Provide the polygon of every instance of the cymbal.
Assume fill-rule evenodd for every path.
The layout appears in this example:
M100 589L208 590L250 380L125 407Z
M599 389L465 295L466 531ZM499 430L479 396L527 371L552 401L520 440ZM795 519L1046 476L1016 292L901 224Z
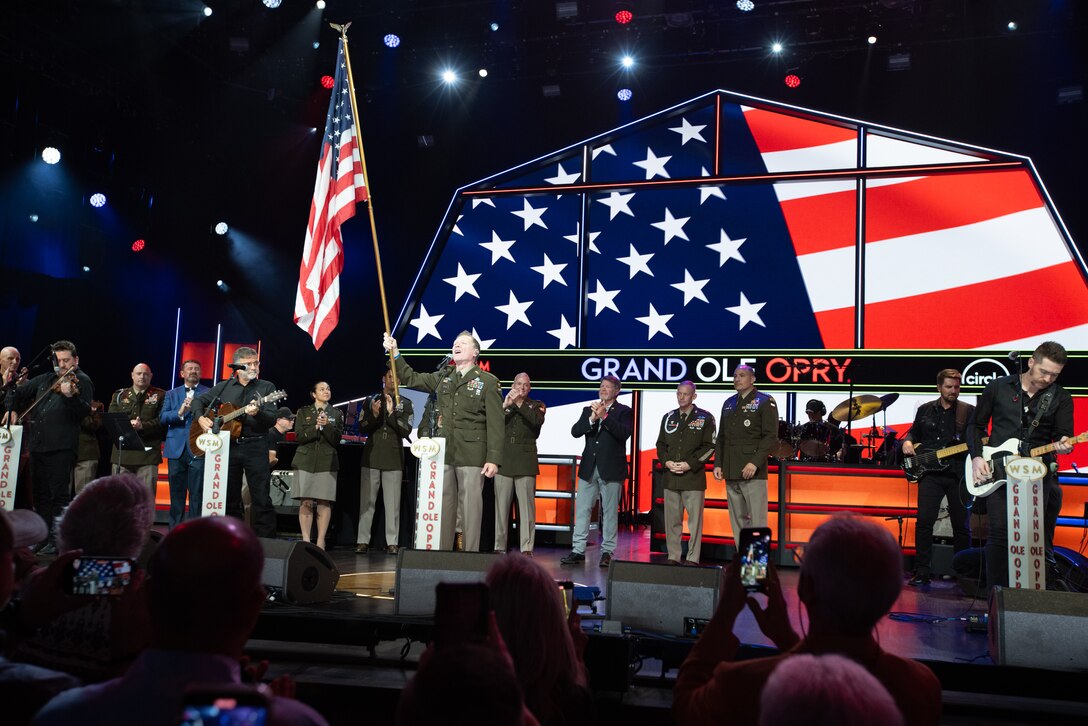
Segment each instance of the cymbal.
M867 394L856 396L841 403L834 408L829 416L829 419L841 422L858 420L875 414L886 409L898 399L899 393L891 393L879 397Z

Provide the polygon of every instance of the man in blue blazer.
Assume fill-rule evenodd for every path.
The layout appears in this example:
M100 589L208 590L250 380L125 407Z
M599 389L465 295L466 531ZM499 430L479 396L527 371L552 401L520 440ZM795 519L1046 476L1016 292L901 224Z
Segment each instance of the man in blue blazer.
M182 363L180 375L184 384L167 391L160 418L166 432L163 454L168 460L168 470L170 498L169 525L171 529L185 519L199 518L201 513L203 487L204 459L195 457L189 445L189 434L192 421L191 404L193 397L209 389L201 383L201 364L195 360L188 360ZM188 516L186 516L186 494L189 502Z

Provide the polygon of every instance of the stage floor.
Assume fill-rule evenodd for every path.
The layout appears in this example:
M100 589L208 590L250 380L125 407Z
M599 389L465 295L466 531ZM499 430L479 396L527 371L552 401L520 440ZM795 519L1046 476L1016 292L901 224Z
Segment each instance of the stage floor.
M886 618L878 625L879 639L884 650L906 657L933 661L990 663L986 633L967 632L964 620L946 620L986 612L986 600L967 597L953 580L936 579L923 589L905 586L892 611L917 616L909 621ZM355 598L338 595L333 602L311 606L316 616L393 617L397 557L380 552L358 555L349 547L337 547L328 552L342 573L336 589ZM593 530L585 564L575 566L563 566L559 560L570 551L559 547L536 547L533 557L558 580L572 580L578 585L599 587L602 599L607 593L608 569L599 567L599 535ZM615 558L623 560L664 563L666 555L650 552L650 531L648 527L620 529ZM803 610L797 600L798 569L790 567L779 570L792 621L797 632L804 632ZM759 630L751 613L746 609L737 621L736 632L742 642L751 645L772 645ZM583 627L590 628L609 613L607 599L596 602L596 614L583 605ZM705 565L726 565L718 562L704 562Z

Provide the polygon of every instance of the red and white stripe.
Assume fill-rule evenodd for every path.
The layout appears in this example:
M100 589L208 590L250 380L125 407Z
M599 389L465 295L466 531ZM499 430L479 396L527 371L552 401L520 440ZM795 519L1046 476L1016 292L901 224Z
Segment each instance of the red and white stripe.
M1031 347L1050 337L1073 349L1088 347L1088 287L1027 168L872 180L866 184L864 347L869 348L990 348ZM854 347L856 191L852 180L779 183L775 187L825 347ZM769 172L857 167L857 134L853 129L746 107L744 115ZM872 134L867 136L866 163L871 167L985 161L984 157Z
M319 349L339 321L339 280L343 267L343 249L340 226L356 214L356 202L364 202L368 199L354 123L340 134L338 153L326 136L318 166L301 264L294 316L295 323L311 336L315 349ZM333 178L331 167L335 160L338 174Z

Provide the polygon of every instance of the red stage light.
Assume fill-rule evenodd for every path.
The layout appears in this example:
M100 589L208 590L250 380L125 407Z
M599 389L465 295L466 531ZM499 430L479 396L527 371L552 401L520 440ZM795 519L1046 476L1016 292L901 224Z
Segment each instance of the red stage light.
M628 24L633 18L633 14L628 10L624 9L617 12L615 16L616 22L622 25Z
M794 74L788 74L784 79L784 83L790 88L797 88L801 83L801 78Z
M321 85L327 89L331 89L334 85L335 81L333 77L328 75L321 76Z
M145 246L145 240L141 239L138 239L133 242L131 248L133 252L139 252L143 250Z

